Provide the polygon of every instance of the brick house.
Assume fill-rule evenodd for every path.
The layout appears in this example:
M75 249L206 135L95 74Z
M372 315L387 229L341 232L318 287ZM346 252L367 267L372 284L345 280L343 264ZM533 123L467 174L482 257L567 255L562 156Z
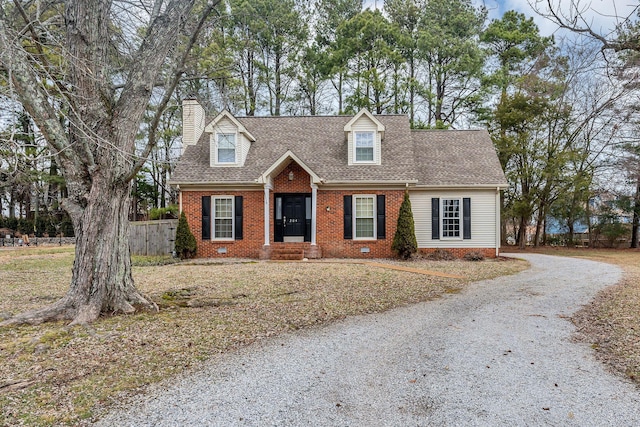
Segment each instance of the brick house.
M180 210L184 211L198 243L198 257L298 258L341 257L366 258L393 257L391 246L405 189L409 190L419 248L423 253L443 248L461 256L470 251L481 251L487 256L497 256L500 243L500 192L507 184L488 133L483 130L412 130L405 115L374 115L364 109L353 116L235 117L225 110L211 120L196 100L184 100L183 105L183 151L170 183L179 190Z

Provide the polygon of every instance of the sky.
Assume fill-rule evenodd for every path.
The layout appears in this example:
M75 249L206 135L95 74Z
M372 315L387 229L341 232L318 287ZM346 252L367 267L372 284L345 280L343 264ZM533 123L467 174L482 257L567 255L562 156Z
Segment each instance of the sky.
M602 34L608 34L615 28L616 20L615 16L627 16L633 12L634 7L638 7L640 2L637 0L580 0L581 5L585 11L584 15L593 28ZM533 17L540 30L542 35L547 36L554 34L559 36L563 35L554 23L539 15L533 9L531 4L535 4L536 0L473 0L473 3L479 6L484 4L488 10L489 14L489 19L499 19L506 10L515 10L523 13L529 17ZM382 8L384 0L364 0L365 7L375 7ZM558 5L565 9L571 0L553 0L553 5ZM546 4L546 0L538 0L541 7Z

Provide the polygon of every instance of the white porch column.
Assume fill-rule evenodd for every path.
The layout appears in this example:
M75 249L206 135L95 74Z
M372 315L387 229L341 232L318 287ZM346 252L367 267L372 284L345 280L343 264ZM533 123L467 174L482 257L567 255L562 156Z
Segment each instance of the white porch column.
M496 235L495 242L495 254L498 258L500 249L501 241L501 204L500 190L499 186L496 190L495 201L496 220L495 231Z
M311 213L311 245L316 245L316 240L317 208L317 192L318 186L312 183L311 186L312 190L311 207L312 212Z
M264 184L264 239L265 239L264 243L265 247L269 245L270 237L270 211L271 213L270 204L270 190L272 189L272 185L269 183Z

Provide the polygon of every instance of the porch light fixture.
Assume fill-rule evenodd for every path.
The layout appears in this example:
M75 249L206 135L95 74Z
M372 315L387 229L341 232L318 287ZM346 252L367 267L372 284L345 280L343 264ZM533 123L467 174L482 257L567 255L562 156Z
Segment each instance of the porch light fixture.
M288 179L291 181L293 181L294 177L294 172L292 171L290 171L288 175Z

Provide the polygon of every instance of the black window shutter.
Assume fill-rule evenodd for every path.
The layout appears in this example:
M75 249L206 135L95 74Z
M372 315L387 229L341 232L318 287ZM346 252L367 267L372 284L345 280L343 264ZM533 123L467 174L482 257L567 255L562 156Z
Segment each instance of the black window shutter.
M211 196L202 196L202 240L211 240Z
M471 207L470 198L463 198L463 239L471 239Z
M385 195L377 195L377 209L376 213L377 217L377 239L386 239L386 228L385 205Z
M344 239L353 239L352 222L352 196L348 195L344 195Z
M439 225L440 221L439 212L439 207L440 205L439 198L431 198L432 212L432 217L431 221L432 231L432 239L439 239Z
M234 223L234 232L235 240L243 240L243 196L235 196L234 201L235 206L234 207L234 216L235 214Z

